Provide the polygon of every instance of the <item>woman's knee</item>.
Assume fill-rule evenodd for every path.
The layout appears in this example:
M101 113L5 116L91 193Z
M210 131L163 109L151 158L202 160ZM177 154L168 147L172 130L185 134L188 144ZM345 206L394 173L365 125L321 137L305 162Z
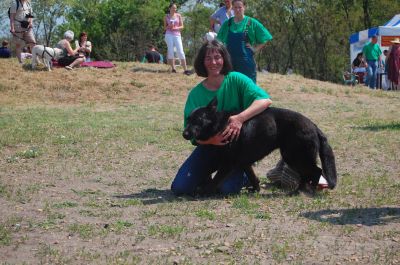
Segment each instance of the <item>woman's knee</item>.
M177 176L174 180L171 185L171 190L176 196L185 195L194 195L195 191L195 187L188 182L183 181Z

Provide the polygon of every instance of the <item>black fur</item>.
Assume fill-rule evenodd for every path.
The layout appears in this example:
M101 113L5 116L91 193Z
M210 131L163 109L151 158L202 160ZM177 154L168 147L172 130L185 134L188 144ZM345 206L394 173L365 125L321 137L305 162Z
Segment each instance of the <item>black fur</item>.
M279 148L284 162L301 175L301 179L299 189L315 191L321 174L327 179L329 189L336 187L337 177L334 154L325 136L321 131L311 120L299 113L286 109L270 107L243 124L238 141L222 146L225 152L223 161L216 175L204 189L204 193L213 193L227 176L235 170L240 168L244 170L248 176L254 190L259 191L259 181L252 169L251 165L269 154L274 150ZM215 98L205 107L198 108L191 113L187 120L187 124L183 132L183 137L187 139L206 140L220 132L224 129L232 113L217 110L217 99ZM317 154L321 158L322 170L317 165Z

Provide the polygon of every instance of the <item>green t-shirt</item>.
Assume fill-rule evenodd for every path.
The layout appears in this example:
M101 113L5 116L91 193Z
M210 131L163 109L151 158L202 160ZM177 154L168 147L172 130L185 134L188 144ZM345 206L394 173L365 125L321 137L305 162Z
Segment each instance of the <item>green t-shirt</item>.
M238 72L230 72L225 77L219 89L215 91L211 91L203 86L202 82L200 83L189 92L184 111L184 124L186 127L186 119L194 109L205 106L216 96L218 100L218 110L233 111L241 111L247 109L255 100L271 98L266 92L255 84L250 78Z
M227 42L229 30L233 32L233 33L237 33L244 32L245 28L248 23L249 19L251 20L250 24L247 26L249 41L251 45L259 44L263 44L272 39L272 35L270 33L257 19L246 16L244 16L244 19L238 23L234 22L234 18L230 18L230 19L225 21L218 32L217 39L226 44ZM229 21L231 21L231 25L229 27Z
M363 48L363 52L367 60L378 60L380 55L382 54L382 52L380 48L379 44L376 43L374 44L370 42L371 43L366 44Z

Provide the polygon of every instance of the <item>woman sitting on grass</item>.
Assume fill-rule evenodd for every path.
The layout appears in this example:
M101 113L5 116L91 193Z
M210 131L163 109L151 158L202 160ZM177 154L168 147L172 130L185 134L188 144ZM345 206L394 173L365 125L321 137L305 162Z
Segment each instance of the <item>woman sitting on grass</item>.
M83 55L79 55L79 51L80 47L78 46L74 51L72 48L70 43L74 38L74 33L69 30L64 33L64 39L61 40L57 43L56 48L63 50L63 57L61 57L58 61L58 65L63 66L68 70L71 70L75 67L80 65L81 63L85 61L85 57Z

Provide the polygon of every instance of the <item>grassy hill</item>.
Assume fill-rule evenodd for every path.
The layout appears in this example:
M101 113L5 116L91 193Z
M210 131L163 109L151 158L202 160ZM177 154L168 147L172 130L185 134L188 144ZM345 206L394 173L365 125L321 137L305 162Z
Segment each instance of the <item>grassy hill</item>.
M280 190L268 187L265 172L277 162L279 154L275 152L257 164L255 170L266 187L258 194L243 193L238 196L202 198L177 198L168 190L177 170L193 148L181 135L184 103L189 89L202 80L195 75L170 74L166 65L156 65L118 62L114 69L95 69L85 68L69 71L60 68L50 72L29 70L13 60L0 60L0 195L0 258L6 264L38 263L55 264L336 264L400 264L400 121L399 117L400 93L369 90L363 86L351 87L306 79L296 75L258 74L259 85L271 95L275 105L298 111L312 119L327 135L335 153L339 180L337 190L319 192L316 197L288 196Z

